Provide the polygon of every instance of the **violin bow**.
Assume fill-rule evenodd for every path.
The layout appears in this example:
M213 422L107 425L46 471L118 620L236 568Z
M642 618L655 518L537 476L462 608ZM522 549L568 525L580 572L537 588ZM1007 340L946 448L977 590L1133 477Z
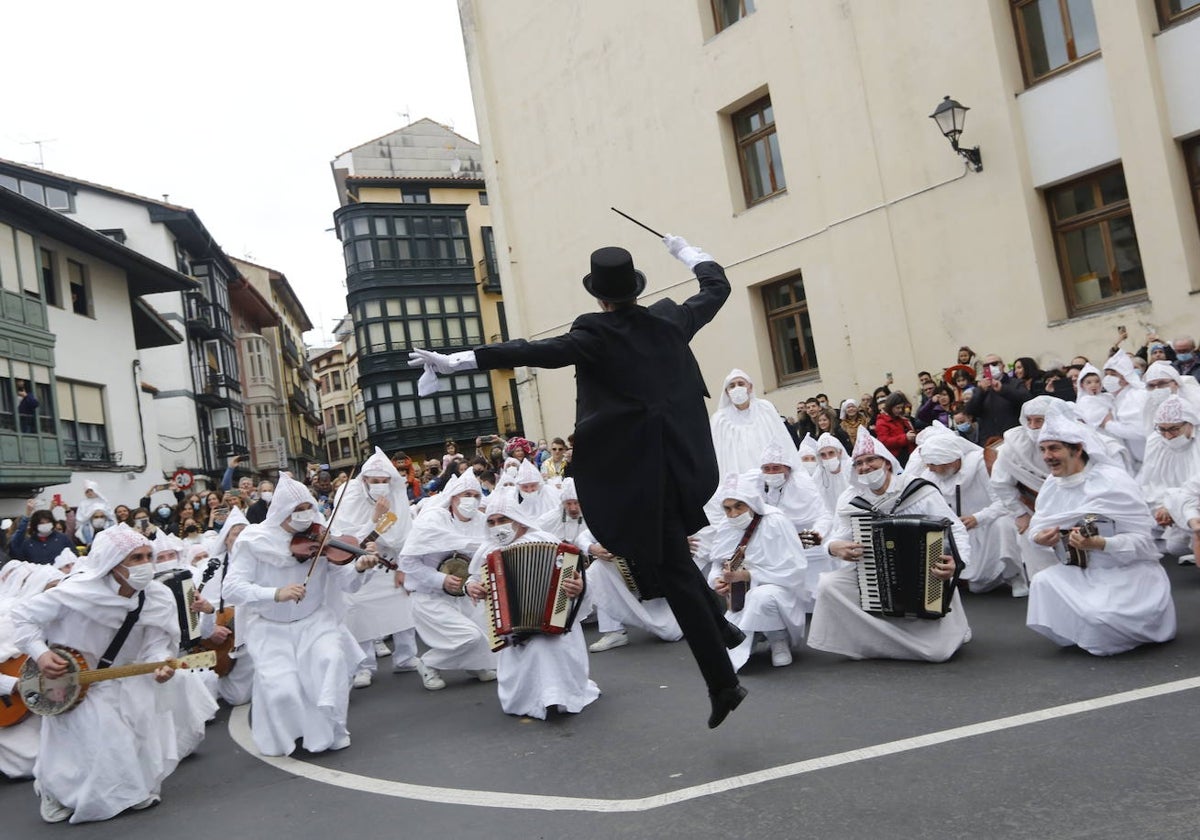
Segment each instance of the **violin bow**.
M342 502L347 494L347 488L357 473L357 465L352 470L350 477L340 488L335 506L326 524L325 532L317 551L310 562L309 568L304 581L305 586L315 570L316 561L323 555L328 541L332 534L332 526Z

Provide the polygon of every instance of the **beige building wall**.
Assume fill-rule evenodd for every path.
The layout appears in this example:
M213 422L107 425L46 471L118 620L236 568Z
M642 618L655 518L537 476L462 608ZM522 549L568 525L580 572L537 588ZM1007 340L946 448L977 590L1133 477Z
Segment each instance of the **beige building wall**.
M579 283L594 248L613 243L628 247L649 279L646 304L666 294L680 301L697 287L654 238L608 210L614 204L663 232L683 234L726 266L734 289L730 301L692 345L713 392L731 367L743 367L783 413L792 414L797 399L823 391L833 399L869 391L893 371L898 387L912 388L916 371L952 365L959 344L1004 356L1067 359L1078 353L1102 360L1122 324L1138 342L1151 326L1167 337L1195 332L1200 304L1192 293L1200 282L1200 236L1178 141L1200 131L1197 85L1180 78L1200 50L1200 17L1159 32L1152 0L1094 0L1101 53L1028 87L1023 80L1009 0L813 0L801 3L759 3L756 12L715 35L709 0L549 4L524 0L501 4L459 0L494 224L511 335L542 339L565 331L575 314L596 308ZM1124 166L1147 284L1147 301L1072 319L1068 311L1043 189L1120 161ZM760 286L802 272L820 369L801 382L780 385L772 362ZM746 208L728 114L770 92L788 191ZM563 435L573 427L573 374L568 370L519 372L527 436ZM968 173L928 116L947 93L971 108L961 143L982 148L984 171ZM1083 132L1065 111L1078 101L1094 128Z

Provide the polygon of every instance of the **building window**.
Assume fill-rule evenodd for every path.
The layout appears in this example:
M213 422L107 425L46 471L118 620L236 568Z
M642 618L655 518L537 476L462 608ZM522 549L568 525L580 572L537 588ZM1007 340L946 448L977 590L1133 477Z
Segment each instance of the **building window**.
M1117 166L1047 191L1047 198L1069 312L1073 315L1127 301L1132 298L1144 298L1146 285L1139 252L1130 204L1122 167Z
M778 382L782 384L818 370L818 363L816 350L802 276L796 275L763 287L763 301L770 339L775 371Z
M1091 0L1013 0L1018 45L1026 82L1030 84L1061 68L1099 51L1099 42Z
M1198 223L1200 225L1200 135L1182 144L1186 162L1189 181ZM1200 8L1200 0L1196 1Z
M250 338L245 340L243 345L246 358L248 379L248 383L252 385L270 385L272 381L272 370L270 357L266 341L261 338Z
M433 295L405 298L392 298L368 301L359 306L355 314L360 352L366 354L408 349L413 346L441 349L470 347L484 343L477 299L473 292L456 295ZM337 387L342 387L339 375Z
M420 215L356 217L341 220L340 228L347 273L376 269L396 269L471 266L471 256L465 215L448 215L444 213L429 213Z
M1160 24L1164 28L1200 12L1200 0L1157 0Z
M479 191L478 196L479 204L486 207L489 203L488 194L486 191ZM1196 1L1200 3L1200 0Z
M335 408L336 421L338 425L343 425L347 423L347 414L345 405L338 404Z
M64 459L69 462L101 462L109 460L109 455L104 408L103 389L99 386L83 383L60 380L56 383L60 415L59 422L59 432L64 444Z
M401 187L401 197L402 203L409 204L426 204L430 203L429 192L427 188Z
M93 317L92 301L89 280L85 266L77 261L67 259L67 278L72 310L75 314Z
M779 149L771 102L768 95L732 115L732 119L746 204L749 206L786 190L784 171Z
M720 32L755 11L754 0L711 0L716 32Z
M391 431L400 428L434 425L495 417L487 373L468 373L442 378L443 389L436 394L423 398L418 396L413 378L367 386L364 390L369 435Z
M72 211L71 194L65 190L58 188L0 173L0 187L6 188L51 209L68 213Z
M55 270L54 254L46 248L40 248L42 282L46 303L51 306L62 308L62 303L57 274Z
M56 401L53 394L49 368L20 361L0 358L0 430L25 434L57 435L54 406Z

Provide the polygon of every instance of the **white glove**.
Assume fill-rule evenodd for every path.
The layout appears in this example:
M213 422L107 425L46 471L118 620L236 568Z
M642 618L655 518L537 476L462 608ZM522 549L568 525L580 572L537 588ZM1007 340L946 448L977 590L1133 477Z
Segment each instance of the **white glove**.
M662 238L671 255L685 264L689 269L693 269L699 262L713 261L712 257L697 247L689 245L683 237L668 234Z
M409 354L409 367L424 367L424 371L418 381L418 395L424 397L435 393L440 389L437 374L448 375L459 372L478 369L474 351L464 351L448 355L415 348Z

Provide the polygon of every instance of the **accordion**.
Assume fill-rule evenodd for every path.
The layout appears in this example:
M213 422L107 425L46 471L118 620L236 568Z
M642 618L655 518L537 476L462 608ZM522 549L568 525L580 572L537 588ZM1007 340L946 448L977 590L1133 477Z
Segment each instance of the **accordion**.
M1083 537L1099 536L1112 537L1116 533L1114 520L1095 514L1086 514L1073 528L1059 529L1060 540L1053 546L1056 556L1064 565L1077 566L1085 570L1088 566L1088 550L1073 547L1068 543L1072 531L1077 529Z
M181 638L181 648L188 649L198 643L200 636L200 615L189 609L196 599L197 592L191 571L185 570L170 570L157 573L154 579L167 587L175 599L177 618L179 622Z
M645 600L628 560L622 556L613 555L607 560L601 560L593 555L588 555L587 562L588 567L595 562L610 562L619 575L622 581L630 593L639 601Z
M581 568L579 550L570 543L531 542L517 544L489 553L483 572L483 584L487 592L488 633L493 651L523 643L532 635L565 633L571 629L578 607L578 599L571 599L562 588L563 582Z
M855 540L864 547L862 558L857 564L860 599L863 611L891 617L913 616L928 619L941 619L948 611L959 571L963 568L948 520L940 517L856 515L851 517ZM933 575L933 567L944 553L953 555L957 568L952 580L943 580Z

